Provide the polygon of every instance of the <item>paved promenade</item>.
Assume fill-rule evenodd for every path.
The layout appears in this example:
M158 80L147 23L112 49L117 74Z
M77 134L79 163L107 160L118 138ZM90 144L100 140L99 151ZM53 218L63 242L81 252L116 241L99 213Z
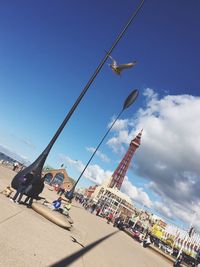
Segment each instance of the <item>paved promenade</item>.
M165 259L150 249L145 249L138 243L123 232L118 231L101 218L91 214L83 209L80 205L74 202L70 214L75 224L70 232L57 226L25 206L12 203L4 196L0 193L0 266L9 267L32 267L49 266L96 267L163 267L168 267L173 265ZM0 191L2 191L10 182L15 173L7 168L0 166ZM41 195L50 200L58 198L55 192L51 191L46 187ZM77 242L73 242L75 237Z

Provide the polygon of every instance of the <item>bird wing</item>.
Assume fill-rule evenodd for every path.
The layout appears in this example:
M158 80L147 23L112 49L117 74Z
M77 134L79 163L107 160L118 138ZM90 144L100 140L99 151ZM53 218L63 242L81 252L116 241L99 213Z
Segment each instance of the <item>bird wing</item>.
M117 66L117 62L116 61L112 56L108 54L108 57L112 60L112 64L110 65Z
M113 62L114 60L112 56L108 54L108 56Z
M131 68L137 64L137 61L134 61L134 62L123 64L118 65L117 67L121 72L123 69L127 69Z

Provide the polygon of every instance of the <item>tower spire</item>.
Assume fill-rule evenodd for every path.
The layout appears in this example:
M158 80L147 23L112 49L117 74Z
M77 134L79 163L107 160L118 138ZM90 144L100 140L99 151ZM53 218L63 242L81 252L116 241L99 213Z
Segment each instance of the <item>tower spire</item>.
M133 156L137 148L140 146L143 129L138 134L130 143L129 148L126 153L125 155L114 172L111 179L109 187L117 187L119 191L120 190L125 176L128 169Z

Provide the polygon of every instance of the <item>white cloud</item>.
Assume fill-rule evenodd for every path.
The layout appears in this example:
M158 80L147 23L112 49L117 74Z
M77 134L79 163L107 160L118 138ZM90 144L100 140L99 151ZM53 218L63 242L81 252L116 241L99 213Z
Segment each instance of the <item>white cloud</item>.
M20 141L27 145L29 148L35 149L36 147L30 139L26 138L22 139L20 139Z
M172 218L172 213L169 207L168 207L164 205L163 206L163 202L155 201L154 204L154 208L157 210L163 215L167 217Z
M159 201L154 202L154 209L159 212L159 214L165 218L163 219L169 219L167 218L174 220L175 218L179 218L179 220L184 221L186 225L184 226L185 230L188 230L192 224L195 227L196 231L200 231L200 212L199 208L200 202L190 204L186 205L179 203L177 203L169 199L165 199L164 203L162 202L157 202Z
M147 99L147 103L149 99L151 101L155 100L156 101L158 96L153 89L149 88L147 88L143 93L143 94ZM148 103L147 104L148 106Z
M122 185L122 191L128 195L128 196L134 200L135 200L143 204L149 208L152 206L152 202L149 197L147 193L143 191L143 188L139 188L135 186L129 181L127 177L126 177Z
M108 140L107 144L112 148L115 153L119 153L121 154L126 151L125 150L123 146L123 144L126 144L130 142L131 140L129 135L128 130L120 130L117 135Z
M30 163L30 162L27 157L18 153L14 151L10 148L4 145L0 144L0 150L1 152L15 160L16 160L24 164L29 165Z
M129 122L129 120L127 119L118 119L115 123L113 127L112 126L112 131L118 131L128 128ZM111 122L108 124L108 128L110 128L115 119L116 118L112 118Z
M113 174L112 173L111 171L105 171L99 166L95 164L93 165L89 165L86 169L83 175L85 178L97 184L100 184ZM82 162L83 161L75 160L74 160L67 156L61 155L59 155L62 160L66 162L66 164L70 165L71 166L76 170L81 173L83 170L85 166Z
M96 154L101 160L105 162L109 162L110 160L106 155L99 151L97 151ZM86 150L92 153L95 153L93 152L97 149L96 148L90 147L86 147Z

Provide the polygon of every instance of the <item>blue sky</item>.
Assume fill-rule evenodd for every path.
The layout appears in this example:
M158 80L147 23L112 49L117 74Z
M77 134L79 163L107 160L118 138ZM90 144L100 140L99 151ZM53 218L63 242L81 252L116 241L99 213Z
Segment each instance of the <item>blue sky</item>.
M193 188L200 186L196 178L200 174L197 165L194 161L186 168L185 163L190 161L187 157L193 157L187 152L200 156L197 137L190 134L199 132L198 116L200 53L199 47L200 41L199 29L200 25L200 2L196 0L157 1L153 0L146 2L135 20L112 54L120 63L138 60L138 66L123 73L121 77L114 75L106 63L80 104L51 151L46 162L56 168L64 162L70 176L75 179L79 176L80 171L91 155L91 147L95 147L107 129L108 125L121 109L125 98L135 87L141 92L134 105L124 112L120 122L101 147L99 156L95 157L91 164L91 172L86 175L88 179L83 178L79 186L87 186L91 184L91 180L99 182L114 170L126 150L131 139L144 127L144 132L141 146L134 158L132 166L127 175L126 185L123 190L134 199L141 201L152 202L151 206L169 217L175 215L187 221L188 212L193 211L185 208L179 215L183 201L187 199L188 207L200 201ZM117 35L140 1L93 1L87 0L83 2L77 1L9 1L0 2L0 122L0 144L5 147L32 161L42 152L69 110ZM169 162L170 152L180 151L176 158L180 156L182 149L186 147L187 155L179 162ZM184 193L179 197L169 189L175 180ZM151 168L148 164L150 158L154 158L155 168ZM177 116L171 116L169 111L174 111ZM162 171L166 169L170 172L163 174ZM185 190L191 186L191 192ZM172 208L167 210L169 202ZM194 197L185 197L184 192L188 195Z

